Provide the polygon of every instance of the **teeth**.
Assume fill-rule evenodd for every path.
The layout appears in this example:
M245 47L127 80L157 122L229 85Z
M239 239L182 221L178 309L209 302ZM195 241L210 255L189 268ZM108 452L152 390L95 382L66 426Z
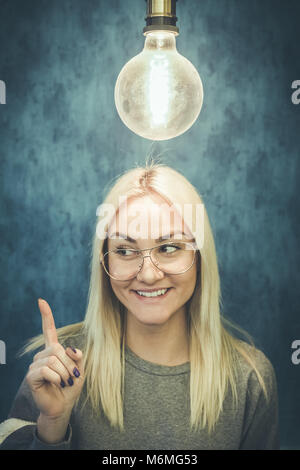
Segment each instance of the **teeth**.
M141 291L137 291L139 295L149 297L154 297L165 294L167 290L168 289L162 289L164 290L160 290L152 292L148 292L148 293Z

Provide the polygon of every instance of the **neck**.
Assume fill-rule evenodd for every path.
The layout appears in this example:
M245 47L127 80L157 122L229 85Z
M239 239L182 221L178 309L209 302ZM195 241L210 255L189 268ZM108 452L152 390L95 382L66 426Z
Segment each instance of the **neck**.
M189 361L189 342L186 315L184 308L177 312L164 324L147 324L139 322L128 310L126 316L126 344L136 355L147 361L162 365L173 366L182 364Z

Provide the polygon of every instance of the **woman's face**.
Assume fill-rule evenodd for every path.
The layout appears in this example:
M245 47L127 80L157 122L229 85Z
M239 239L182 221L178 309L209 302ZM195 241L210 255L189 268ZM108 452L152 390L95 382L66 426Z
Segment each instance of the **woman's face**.
M153 264L150 258L146 256L141 270L136 276L128 281L118 281L110 278L112 288L117 298L127 309L129 315L133 315L137 321L143 324L162 324L166 322L174 315L180 313L185 314L185 305L194 292L197 276L197 257L189 270L184 273L173 275L164 273ZM108 229L108 251L121 247L140 249L146 249L166 243L166 239L159 242L154 240L169 234L186 232L180 240L171 237L172 241L191 241L193 236L179 214L170 217L166 201L156 194L127 200L127 205L121 206L116 215L115 223ZM139 296L135 291L158 290L165 288L169 289L165 295L150 298ZM109 238L116 232L123 234L134 239L136 243L131 242L122 238L117 239ZM144 233L139 223L142 217L142 221L148 221L145 233L145 225L143 224ZM145 250L144 255L149 254Z

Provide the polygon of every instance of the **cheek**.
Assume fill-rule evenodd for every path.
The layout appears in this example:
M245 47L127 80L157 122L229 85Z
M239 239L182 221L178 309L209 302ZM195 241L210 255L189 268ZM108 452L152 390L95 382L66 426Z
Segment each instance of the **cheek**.
M112 280L110 282L112 290L115 295L121 302L124 301L126 289L123 284L122 286L121 286L116 282Z
M110 280L110 282L111 288L116 297L120 300L119 298L120 296L120 288L114 281Z
M197 274L197 272L196 267L195 269L191 269L190 272L186 273L186 277L184 279L184 283L183 281L182 286L184 290L184 295L190 297L194 291L194 290L196 286Z

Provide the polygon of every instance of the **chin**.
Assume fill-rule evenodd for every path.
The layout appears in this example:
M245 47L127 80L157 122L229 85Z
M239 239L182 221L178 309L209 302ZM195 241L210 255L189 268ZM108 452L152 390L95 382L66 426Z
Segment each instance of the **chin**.
M130 308L130 306L127 307L129 313L138 319L142 319L142 320L147 322L155 319L159 322L164 321L166 321L173 316L176 312L173 310L171 311L167 309L155 308L154 307L149 305L143 308L138 309L138 310Z
M162 325L168 322L172 315L163 315L159 314L155 315L144 315L138 314L140 315L134 315L137 321L145 325L153 326L157 325Z

